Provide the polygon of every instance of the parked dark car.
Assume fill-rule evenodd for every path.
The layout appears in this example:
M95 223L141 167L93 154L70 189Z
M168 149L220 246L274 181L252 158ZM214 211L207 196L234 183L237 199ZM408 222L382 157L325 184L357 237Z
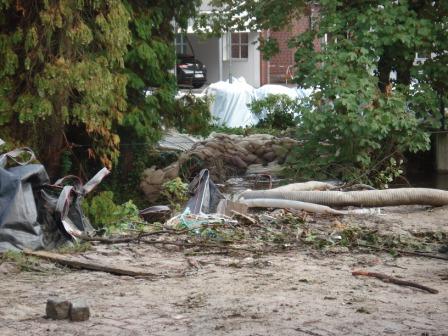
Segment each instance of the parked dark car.
M198 60L194 56L190 55L177 55L177 62L176 66L177 76L177 81L179 85L191 86L194 88L199 88L203 86L207 79L207 70L205 66Z

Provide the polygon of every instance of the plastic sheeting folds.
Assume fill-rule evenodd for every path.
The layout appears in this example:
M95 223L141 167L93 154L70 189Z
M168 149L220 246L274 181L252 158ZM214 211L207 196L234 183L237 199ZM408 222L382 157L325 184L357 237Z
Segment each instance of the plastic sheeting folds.
M204 93L213 97L213 103L211 107L211 112L212 116L216 121L218 125L230 127L245 127L255 125L260 119L249 110L248 105L255 100L263 99L269 95L276 95L283 94L289 96L290 98L299 100L309 96L313 92L310 89L292 88L281 85L265 85L257 89L248 84L243 77L238 78L232 78L232 84L228 81L221 81L210 85L204 92Z
M0 251L28 249L34 250L39 249L50 249L58 246L72 239L78 235L92 230L90 223L83 213L81 206L82 198L96 186L110 171L104 168L84 186L77 177L71 176L59 180L53 185L49 184L49 178L43 165L30 163L34 158L34 153L28 148L16 150L0 155ZM13 167L7 167L9 161ZM28 156L27 160L22 158Z

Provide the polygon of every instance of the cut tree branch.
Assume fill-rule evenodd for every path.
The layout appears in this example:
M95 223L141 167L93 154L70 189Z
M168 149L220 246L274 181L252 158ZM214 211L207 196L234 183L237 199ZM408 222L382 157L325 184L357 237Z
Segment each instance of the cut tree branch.
M109 273L117 275L137 276L148 277L153 277L158 276L155 274L142 269L133 267L125 266L114 266L103 264L98 262L94 262L79 260L55 253L44 251L36 251L24 250L24 254L30 256L36 257L48 260L68 267L80 269L84 269Z
M365 271L353 271L352 274L354 276L365 276L374 277L383 281L383 282L396 284L401 286L405 286L417 288L426 291L430 293L435 294L439 293L439 291L431 288L411 281L407 281L392 277L388 275L380 273Z

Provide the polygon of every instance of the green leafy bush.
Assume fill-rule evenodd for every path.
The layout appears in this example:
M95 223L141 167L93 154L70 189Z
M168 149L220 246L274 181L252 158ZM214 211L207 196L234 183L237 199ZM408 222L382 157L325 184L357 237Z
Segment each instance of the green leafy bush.
M103 191L89 200L85 200L83 204L83 209L85 214L90 220L96 229L104 230L107 234L131 228L140 228L144 221L139 216L139 212L137 207L131 200L118 206L114 201L114 194L110 191Z
M176 100L175 109L173 114L174 118L173 122L173 126L181 132L182 132L194 135L208 135L212 119L210 111L211 98L206 96L200 97L194 96L191 92Z
M178 176L177 178L170 180L166 182L162 185L162 190L161 194L171 205L172 209L176 210L180 210L181 205L188 200L188 184L184 183Z
M414 113L406 108L405 97L398 92L388 95L380 94L373 83L370 87L364 84L364 90L357 93L348 92L330 101L321 99L320 93L315 94L313 98L304 103L299 110L301 126L297 130L297 138L303 142L301 146L295 147L289 161L292 170L296 176L305 179L337 178L349 181L355 181L369 183L383 188L401 173L402 153L406 151L415 152L429 148L429 137L419 126L419 122ZM353 90L357 83L352 83Z
M283 130L289 127L296 126L296 123L294 114L298 108L298 100L283 94L276 95L270 94L266 97L259 100L255 100L250 104L248 105L252 112L261 119L257 125L257 128L270 128Z

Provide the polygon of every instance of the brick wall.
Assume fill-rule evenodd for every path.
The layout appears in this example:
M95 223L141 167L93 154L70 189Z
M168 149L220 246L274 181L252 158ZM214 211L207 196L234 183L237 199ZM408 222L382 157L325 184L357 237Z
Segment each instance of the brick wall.
M284 30L276 32L272 31L264 31L260 33L265 40L268 37L275 38L278 42L280 52L273 57L272 57L270 61L265 61L261 53L261 69L260 73L261 79L261 85L272 83L282 83L284 84L291 81L291 75L294 71L290 68L295 64L294 58L295 50L288 47L288 41L293 37L308 30L310 26L310 15L305 15L294 22L291 26ZM319 48L318 43L316 43L316 48ZM316 11L315 7L313 10Z

